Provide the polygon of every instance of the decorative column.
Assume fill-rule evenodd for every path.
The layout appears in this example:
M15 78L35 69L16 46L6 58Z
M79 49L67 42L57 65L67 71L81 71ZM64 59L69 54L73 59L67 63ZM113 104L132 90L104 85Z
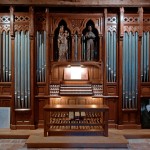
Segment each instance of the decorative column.
M11 88L11 96L12 94L11 103L11 123L10 128L13 129L13 126L11 126L15 124L15 110L14 112L15 106L15 101L14 103L15 97L15 82L14 84L15 80L15 78L14 74L15 76L14 63L15 63L14 59L15 55L14 57L15 52L13 51L15 51L14 42L15 44L14 40L15 36L14 38L14 7L11 6L10 9L10 27L11 43L11 50L12 54L11 56L12 64L11 62L12 66L11 64L12 71L12 75L11 82L12 83Z
M31 111L32 113L30 121L31 121L31 125L33 125L33 126L31 126L32 129L36 128L34 126L34 117L35 117L34 111L35 97L34 98L35 92L35 84L36 86L35 82L36 76L35 61L35 48L34 44L35 46L34 42L35 44L34 31L34 11L32 7L29 8L30 18L30 24L29 28L30 40L30 92L31 96L30 94L31 107L30 107L32 111Z
M123 71L122 68L123 67L122 62L123 58L122 57L123 53L122 55L123 47L123 43L124 29L123 31L124 23L124 9L122 6L120 9L120 31L119 46L119 51L118 49L119 53L119 58L118 62L119 60L118 64L120 64L118 68L119 68L119 92L118 111L119 112L118 117L118 124L121 125L122 123L122 98L123 100L122 95L123 95L122 90L122 83L123 85L122 78L123 80L122 71Z

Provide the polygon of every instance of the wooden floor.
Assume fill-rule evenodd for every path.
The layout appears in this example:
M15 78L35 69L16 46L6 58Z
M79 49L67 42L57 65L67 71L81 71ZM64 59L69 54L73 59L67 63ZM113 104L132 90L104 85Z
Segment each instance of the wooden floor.
M31 130L16 130L4 129L0 129L0 138L3 139L9 138L24 139L22 138L27 139L26 142L28 148L126 148L128 144L128 138L150 138L150 130L140 129L119 130L115 129L109 129L109 135L108 137L102 136L54 136L44 137L44 133L43 129Z

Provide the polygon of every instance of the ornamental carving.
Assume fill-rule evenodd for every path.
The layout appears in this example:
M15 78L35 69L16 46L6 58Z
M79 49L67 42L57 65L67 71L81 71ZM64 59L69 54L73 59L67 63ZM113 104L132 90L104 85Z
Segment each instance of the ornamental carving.
M108 31L111 32L116 32L117 31L116 26L108 26L107 29L107 33Z
M124 32L129 32L127 33L131 32L135 33L133 32L139 32L140 31L140 27L138 26L124 26Z
M15 16L14 20L15 18L15 22L29 22L30 20L30 18L29 17L25 15L26 16L21 15L23 16Z
M40 13L42 14L37 13L36 16L35 21L39 23L46 23L46 18L45 14Z
M10 23L10 17L8 16L1 16L0 19L0 23Z
M117 18L115 17L107 17L107 23L117 23Z
M15 31L28 31L29 29L29 25L15 25L14 27Z
M144 27L143 31L146 32L150 32L150 26L144 26Z
M46 26L46 18L45 14L36 14L35 20L36 24L35 28L37 29L35 30L45 30Z
M144 17L143 20L143 24L150 24L150 17Z
M139 23L139 18L137 17L124 17L124 23Z
M35 30L42 31L42 30L46 30L46 25L44 24L37 24L39 25L35 26Z
M77 27L80 28L82 26L84 19L73 19L75 20L70 20L70 21L72 25L72 27L73 29Z
M2 33L4 31L8 32L10 29L10 25L0 25L0 33Z

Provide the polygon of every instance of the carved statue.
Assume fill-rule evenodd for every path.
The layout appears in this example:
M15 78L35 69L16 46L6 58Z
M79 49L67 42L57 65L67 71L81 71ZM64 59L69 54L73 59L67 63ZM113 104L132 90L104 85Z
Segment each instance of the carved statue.
M68 47L68 38L69 34L67 30L64 31L64 26L62 26L64 25L60 26L58 37L58 41L57 39L58 43L59 56L58 61L66 61L67 57Z
M87 41L87 60L93 60L94 58L94 40L96 36L95 35L92 31L92 26L88 26L88 30L89 30L86 34L85 36Z

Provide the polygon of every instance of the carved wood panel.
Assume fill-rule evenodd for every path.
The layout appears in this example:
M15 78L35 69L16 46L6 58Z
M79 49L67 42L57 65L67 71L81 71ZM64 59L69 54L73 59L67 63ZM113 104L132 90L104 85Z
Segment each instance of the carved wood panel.
M29 30L29 26L30 20L29 13L14 13L14 31L28 31Z
M91 82L100 83L98 82L102 83L102 72L100 71L103 71L99 68L94 66L86 66L88 69L89 76L89 80L87 81ZM64 67L68 67L66 66L57 66L52 68L54 69L51 71L51 82L58 83L56 82L64 81Z
M50 104L53 105L59 104L64 105L89 105L94 104L96 105L103 104L103 98L95 98L83 96L84 97L80 96L75 96L71 97L73 96L69 96L67 97L53 98L50 99Z
M10 29L10 15L7 13L0 13L0 33L2 33L4 31L8 32Z
M144 14L143 17L143 31L145 32L150 31L150 15L148 14Z
M85 27L86 29L86 25L89 20L91 20L94 24L96 29L98 30L99 34L102 34L103 30L102 28L103 20L103 15L101 14L79 14L81 15L77 14L50 14L50 19L52 23L51 34L55 34L54 33L59 24L61 20L63 20L67 23L67 27L71 30L71 34L75 34L76 30L81 36L83 30L84 30Z

